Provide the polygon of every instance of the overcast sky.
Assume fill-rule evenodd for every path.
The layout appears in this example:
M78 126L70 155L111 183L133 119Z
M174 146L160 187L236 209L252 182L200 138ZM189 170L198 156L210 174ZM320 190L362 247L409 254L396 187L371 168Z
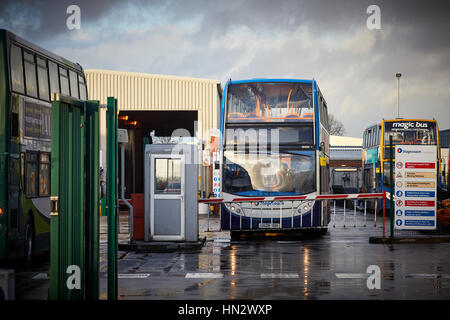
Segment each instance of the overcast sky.
M0 28L6 28L28 40L80 64L86 69L104 69L218 79L224 84L229 78L234 80L258 77L316 79L327 101L330 112L343 122L348 136L361 137L363 128L380 120L396 117L397 89L396 73L402 72L400 95L400 117L437 119L441 130L450 128L450 1L430 0L426 1L330 0L298 0L282 1L278 0L206 1L195 0L109 1L65 1L34 1L1 0L0 5ZM66 22L70 15L65 11L70 4L77 4L81 10L81 29L68 30ZM379 5L381 28L371 30L366 26L373 13L367 13L368 5Z

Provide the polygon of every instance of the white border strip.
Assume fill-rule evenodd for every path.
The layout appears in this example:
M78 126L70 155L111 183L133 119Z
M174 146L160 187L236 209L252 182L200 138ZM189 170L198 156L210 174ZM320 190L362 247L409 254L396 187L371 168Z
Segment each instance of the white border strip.
M198 279L206 278L211 279L223 278L223 274L221 273L187 273L185 277L185 278Z
M150 274L148 273L133 274L131 273L129 274L118 274L118 279L139 279L146 278L150 277Z
M299 278L299 275L296 273L263 273L260 275L261 279L266 279L270 278L274 279L275 278L284 279L288 279Z
M360 279L367 278L368 276L368 274L362 273L335 273L336 277L340 279Z

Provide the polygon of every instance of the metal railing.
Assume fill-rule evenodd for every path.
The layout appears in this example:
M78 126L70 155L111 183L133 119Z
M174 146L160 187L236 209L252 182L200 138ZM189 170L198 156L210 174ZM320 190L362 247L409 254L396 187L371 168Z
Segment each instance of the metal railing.
M281 201L285 202L290 200L292 213L291 218L291 227L293 227L294 222L294 214L298 207L298 205L294 207L294 201L320 201L321 218L319 227L323 227L324 211L323 201L334 201L333 206L332 214L331 212L333 227L336 227L336 201L343 201L343 227L346 227L347 218L346 209L346 202L353 199L353 227L357 227L357 206L358 202L364 201L364 205L362 210L364 222L363 226L367 227L367 201L371 200L375 201L375 212L377 212L378 206L378 199L382 199L383 203L382 207L383 213L383 238L385 234L385 210L386 192L382 193L348 194L319 195L297 196L258 197L238 198L234 198L230 200L226 200L218 198L213 199L209 198L205 199L198 199L198 203L219 204L226 204L229 208L233 204L237 204L241 208L243 203L251 203L250 209L253 211L253 202L261 203L268 202L273 204L275 201L280 202L280 228L283 215L283 211L286 207L282 208ZM262 210L262 205L260 206L261 214L261 218L250 216L250 227L253 228L252 219L260 219L261 223L263 220ZM311 226L313 225L314 209L314 205L310 206L311 212ZM303 214L300 214L300 228L303 228ZM242 230L242 220L244 209L240 215L240 230ZM374 226L376 227L377 214L374 214ZM208 232L210 223L209 220L210 213L208 209ZM271 216L271 223L273 226L273 218L278 219L278 217ZM230 215L230 227L231 225L231 213ZM275 210L273 208L269 210Z

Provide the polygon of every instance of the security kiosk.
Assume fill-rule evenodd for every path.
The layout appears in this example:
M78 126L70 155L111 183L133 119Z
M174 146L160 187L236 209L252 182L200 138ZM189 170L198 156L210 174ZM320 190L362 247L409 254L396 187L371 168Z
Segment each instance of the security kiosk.
M145 241L198 241L198 225L197 180L198 169L197 160L197 146L190 144L148 144L145 148L144 178L145 190Z

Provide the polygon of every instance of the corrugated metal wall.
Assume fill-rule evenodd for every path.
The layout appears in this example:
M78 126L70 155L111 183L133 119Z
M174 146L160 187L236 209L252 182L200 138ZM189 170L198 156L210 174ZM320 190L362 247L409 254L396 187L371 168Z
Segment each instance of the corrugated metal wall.
M165 111L188 110L198 110L198 121L201 122L202 129L200 133L202 139L208 138L207 132L211 128L217 129L218 121L220 117L220 113L219 109L220 105L218 87L220 80L189 78L174 76L159 75L91 69L85 71L88 88L88 95L90 100L99 100L102 104L106 104L106 100L108 96L116 97L118 101L119 110L132 110L136 111L153 110Z

